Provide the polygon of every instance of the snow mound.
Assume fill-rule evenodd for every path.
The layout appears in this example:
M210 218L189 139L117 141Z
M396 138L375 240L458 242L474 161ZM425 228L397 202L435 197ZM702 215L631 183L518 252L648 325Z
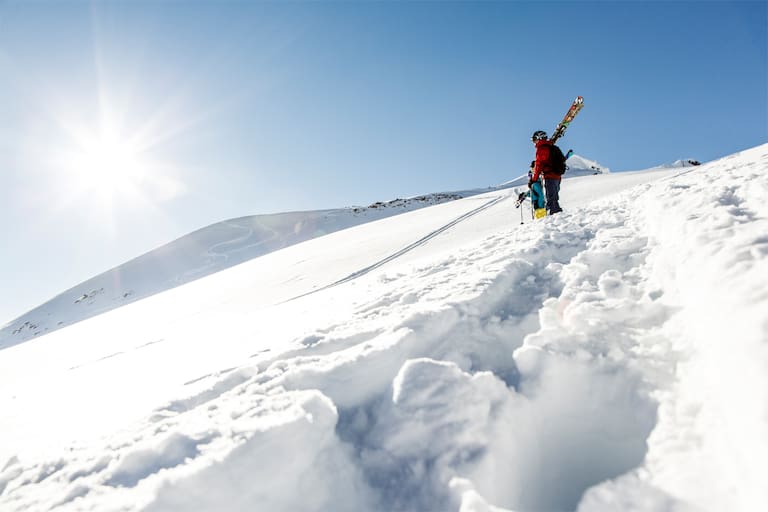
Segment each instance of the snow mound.
M568 168L564 177L565 178L569 177L609 173L610 169L593 160L588 159L574 153L566 162Z
M659 166L662 168L678 168L693 167L701 165L700 161L693 159L680 159L673 162Z

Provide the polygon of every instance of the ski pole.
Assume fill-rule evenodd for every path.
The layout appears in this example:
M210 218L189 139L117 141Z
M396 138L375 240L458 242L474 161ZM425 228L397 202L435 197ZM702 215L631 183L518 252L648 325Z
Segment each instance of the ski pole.
M518 194L518 197L515 204L515 208L519 208L521 213L521 224L524 224L523 219L523 208L521 208L522 204L525 201L526 193L524 192Z

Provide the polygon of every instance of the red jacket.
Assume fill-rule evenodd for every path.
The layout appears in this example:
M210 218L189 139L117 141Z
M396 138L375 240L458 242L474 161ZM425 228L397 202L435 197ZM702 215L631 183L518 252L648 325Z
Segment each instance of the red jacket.
M542 174L545 180L561 180L561 175L553 172L549 163L550 149L552 142L548 140L540 140L536 142L535 168L532 180L537 181Z

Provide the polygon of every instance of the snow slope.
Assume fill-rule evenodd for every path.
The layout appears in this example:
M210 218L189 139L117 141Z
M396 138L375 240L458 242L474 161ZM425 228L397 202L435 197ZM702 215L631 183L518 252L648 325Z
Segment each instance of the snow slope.
M697 167L576 177L562 185L563 214L520 225L513 189L497 190L372 222L293 245L0 352L0 510L301 510L472 511L763 510L768 503L763 467L768 459L768 178L768 144Z
M0 331L0 349L26 341L108 311L223 270L268 253L320 236L361 224L425 207L496 190L502 190L526 182L523 177L495 187L429 194L377 203L364 207L353 207L331 210L292 212L244 217L225 221L200 229L71 288L7 324ZM597 163L574 154L569 161L572 169L567 176L578 176L608 171Z
M364 223L424 207L480 193L488 190L470 190L457 192L439 193L375 203L366 207L353 207L331 210L293 212L253 216L227 220L198 230L73 287L9 323L0 330L0 349L26 341L124 305L231 267L254 258L312 238Z

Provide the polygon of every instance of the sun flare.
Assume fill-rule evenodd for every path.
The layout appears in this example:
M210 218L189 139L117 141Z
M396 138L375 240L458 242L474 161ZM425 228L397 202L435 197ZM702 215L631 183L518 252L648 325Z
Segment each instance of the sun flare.
M167 160L158 158L158 135L144 125L140 125L131 130L126 130L118 120L125 116L102 111L100 124L88 126L71 119L65 122L67 138L60 148L52 152L60 185L59 191L68 204L75 204L79 208L93 206L101 214L143 209L164 203L184 193L185 187L177 177L178 169Z
M176 118L168 114L160 107L156 110L139 109L129 110L110 101L107 94L103 93L96 104L80 113L72 109L51 111L59 131L41 153L43 168L47 171L49 195L55 200L49 206L57 211L76 209L89 219L106 224L136 212L160 211L163 205L185 194L187 189L182 177L184 172L175 162L176 156L166 144L182 131L183 127Z
M127 188L139 185L145 175L149 163L145 158L140 148L129 139L108 130L97 134L80 138L78 147L73 150L69 159L68 167L72 174L72 178L83 188L97 193L110 195L119 193Z

